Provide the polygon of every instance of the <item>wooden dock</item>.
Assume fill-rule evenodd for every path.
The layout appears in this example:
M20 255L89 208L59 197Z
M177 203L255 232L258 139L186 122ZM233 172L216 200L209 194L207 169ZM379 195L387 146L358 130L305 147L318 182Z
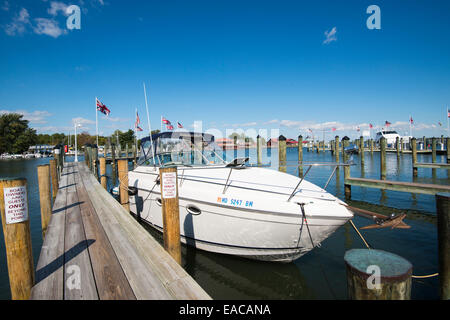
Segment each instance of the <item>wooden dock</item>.
M206 300L211 298L191 277L136 220L102 187L89 171L84 162L77 163L65 163L59 183L59 189L52 210L52 214L41 251L36 270L35 284L31 293L31 299L40 300L95 300L174 299L199 299Z

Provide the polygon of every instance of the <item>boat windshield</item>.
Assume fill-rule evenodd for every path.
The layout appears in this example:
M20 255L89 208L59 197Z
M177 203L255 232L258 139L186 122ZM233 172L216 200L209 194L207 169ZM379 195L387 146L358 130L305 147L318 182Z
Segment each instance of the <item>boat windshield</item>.
M139 161L140 165L158 166L171 164L192 166L199 165L203 165L225 164L223 151L214 141L214 136L203 134L185 133L181 135L170 132L165 132L161 134L152 135L152 139L148 137L141 140L141 147Z

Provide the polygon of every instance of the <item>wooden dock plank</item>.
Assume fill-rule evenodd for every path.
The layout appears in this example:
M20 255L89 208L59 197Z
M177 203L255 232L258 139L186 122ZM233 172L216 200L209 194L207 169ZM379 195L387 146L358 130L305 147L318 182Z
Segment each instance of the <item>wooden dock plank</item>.
M91 180L93 189L97 191L97 196L103 200L103 204L110 207L110 215L114 215L120 225L128 232L128 236L130 240L139 251L141 257L145 259L147 262L157 274L160 280L175 299L211 299L209 295L199 286L185 270L181 268L178 264L164 249L154 238L150 236L146 230L116 201L111 201L111 197L101 186L92 175L87 175L86 178Z
M443 169L450 169L450 164L444 163L416 163L412 165L414 166L412 167L419 168L426 168Z
M60 186L52 209L52 213L40 254L36 269L36 283L31 292L31 299L36 300L40 299L61 300L64 298L64 276L63 272L64 260L64 252L65 218L67 194L67 175L62 175L60 182Z
M87 170L84 164L79 164L79 169L85 186L94 207L111 244L134 293L137 299L151 300L154 299L164 299L166 300L173 299L149 265L140 255L133 244L130 241L130 235L125 232L123 228L118 222L112 214L111 210L108 206L108 202L115 201L112 197L106 202L99 196L90 179L91 174Z
M65 233L64 246L65 250L64 283L64 300L97 300L98 296L89 255L87 248L95 239L86 239L83 222L81 216L80 204L75 186L74 171L75 165L68 165L68 178L67 205L65 225Z
M344 183L348 185L373 188L383 189L406 192L422 194L434 194L442 192L450 192L450 186L444 185L429 184L406 182L385 180L381 180L362 178L355 178L351 177L346 179Z
M100 299L113 300L135 300L136 298L115 254L111 245L93 207L79 173L75 174L76 187L80 203L81 213L87 239L91 239L96 240L88 248L98 293Z

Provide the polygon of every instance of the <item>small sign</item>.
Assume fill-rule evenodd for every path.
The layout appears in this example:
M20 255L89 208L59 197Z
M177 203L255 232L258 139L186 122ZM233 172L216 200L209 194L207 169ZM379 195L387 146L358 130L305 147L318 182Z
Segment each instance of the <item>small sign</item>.
M22 222L28 220L27 194L26 186L17 186L19 187L4 188L4 200L5 212L6 224L10 224Z
M177 185L176 172L163 172L162 175L162 197L165 199L176 198L176 189Z

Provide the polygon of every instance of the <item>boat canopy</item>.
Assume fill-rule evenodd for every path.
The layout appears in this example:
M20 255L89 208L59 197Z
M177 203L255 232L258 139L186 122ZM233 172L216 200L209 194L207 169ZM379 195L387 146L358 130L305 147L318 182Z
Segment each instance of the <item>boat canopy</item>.
M224 156L220 157L217 153L222 153L222 149L216 145L213 135L205 133L191 132L184 131L180 132L165 132L154 134L141 139L141 147L139 161L140 165L150 165L155 166L172 164L181 165L200 165L221 164L225 164Z

